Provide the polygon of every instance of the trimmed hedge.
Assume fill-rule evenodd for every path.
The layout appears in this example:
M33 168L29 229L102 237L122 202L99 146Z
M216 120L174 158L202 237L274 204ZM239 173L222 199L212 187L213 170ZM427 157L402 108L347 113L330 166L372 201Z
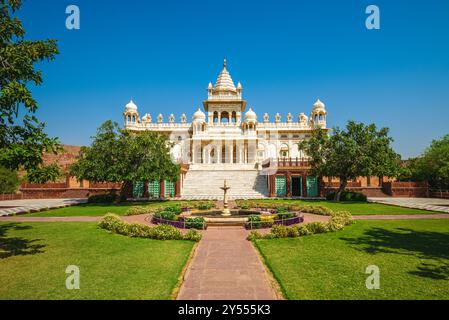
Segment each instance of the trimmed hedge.
M340 201L350 201L367 202L367 196L359 192L353 192L345 191L341 193ZM334 200L336 192L332 191L328 193L326 197L327 200Z
M95 203L104 204L116 202L117 202L118 199L121 202L126 201L126 197L124 196L120 196L117 194L113 192L112 193L108 193L97 195L90 196L88 199L88 203Z
M195 230L190 230L185 235L175 227L167 225L159 225L155 227L151 227L141 224L124 222L118 215L108 213L98 224L100 228L105 229L111 232L127 236L160 240L186 240L198 242L201 238L201 234Z
M320 215L330 216L333 212L332 210L324 206L318 205L302 205L298 204L284 205L280 205L279 203L256 201L258 200L237 200L237 205L241 208L243 207L248 208L252 208L257 209L274 211L276 213L284 213L299 212L315 214Z
M140 215L144 214L148 214L151 212L149 208L148 207L140 206L133 206L126 211L125 215L127 216Z
M353 222L352 216L349 212L343 211L338 212L334 212L331 214L331 218L329 222L314 222L301 225L297 226L287 227L283 225L277 225L273 226L270 234L263 235L256 231L251 231L247 239L251 241L258 239L290 238L305 236L316 234L331 232L335 232L344 229L346 225L351 225Z

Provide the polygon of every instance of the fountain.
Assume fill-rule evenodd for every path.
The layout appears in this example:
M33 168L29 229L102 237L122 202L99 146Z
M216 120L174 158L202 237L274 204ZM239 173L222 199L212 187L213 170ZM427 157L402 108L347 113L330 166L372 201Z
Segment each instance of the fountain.
M224 191L223 206L222 216L231 216L231 213L228 207L228 203L227 192L230 188L231 187L227 186L227 182L228 181L224 180L224 186L219 188L222 189Z

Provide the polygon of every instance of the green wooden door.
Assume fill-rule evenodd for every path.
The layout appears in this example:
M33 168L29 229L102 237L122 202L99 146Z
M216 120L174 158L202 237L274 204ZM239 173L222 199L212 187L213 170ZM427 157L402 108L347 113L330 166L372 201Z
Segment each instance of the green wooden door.
M317 197L318 195L318 182L316 177L307 177L307 197Z
M133 198L142 198L144 193L144 182L134 182L133 185Z
M168 198L173 198L175 195L175 182L165 181L165 197Z
M286 193L286 177L284 176L276 176L275 179L275 184L276 196L279 197L285 197Z
M149 197L152 198L159 198L160 196L160 185L159 181L150 181L148 185L148 189Z

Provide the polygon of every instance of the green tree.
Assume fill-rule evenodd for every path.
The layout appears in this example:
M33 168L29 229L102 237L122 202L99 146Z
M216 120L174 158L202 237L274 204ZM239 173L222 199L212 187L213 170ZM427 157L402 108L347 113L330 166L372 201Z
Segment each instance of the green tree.
M42 157L43 152L58 152L60 147L57 139L48 137L44 131L45 125L38 120L34 115L38 107L37 101L33 98L28 84L39 86L42 82L42 72L35 69L35 64L47 61L53 60L58 52L55 40L35 41L28 41L24 39L25 31L20 20L14 15L22 4L22 0L1 0L0 5L0 143L0 165L13 170L24 169L36 176L40 170L46 170L43 164ZM51 180L56 177L50 176Z
M88 180L92 182L105 182L122 183L121 195L123 195L127 187L134 181L156 181L165 180L174 181L178 180L180 172L180 166L172 162L170 155L170 146L166 137L157 133L146 131L138 133L133 133L126 130L121 130L118 124L112 121L108 121L100 126L94 138L91 147L83 147L78 158L77 162L72 165L70 170L72 175L76 176L80 180Z
M449 134L440 139L433 141L429 147L425 151L423 155L409 161L408 168L411 172L410 175L413 180L427 180L432 187L443 189L449 188Z
M389 129L385 128L378 130L374 124L366 125L352 121L348 121L345 131L338 128L336 128L330 136L324 129L315 129L311 138L300 143L299 148L305 152L310 158L311 170L314 175L319 176L338 177L340 180L340 186L335 195L335 200L340 202L340 197L342 193L346 188L349 181L360 176L384 176L393 177L397 175L399 170L399 155L395 153L391 147L392 138L388 136Z
M1 166L0 167L0 194L12 193L16 192L20 182L17 172L15 171L10 170Z

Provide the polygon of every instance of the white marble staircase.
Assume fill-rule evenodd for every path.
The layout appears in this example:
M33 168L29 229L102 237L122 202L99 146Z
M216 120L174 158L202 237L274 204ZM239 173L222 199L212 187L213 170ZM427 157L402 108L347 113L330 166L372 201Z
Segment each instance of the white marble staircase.
M255 199L266 198L268 195L267 176L259 175L259 171L254 169L250 170L247 169L243 170L223 170L217 169L203 170L189 170L184 180L181 194L183 199L189 199L194 200L201 199L222 200L224 191L219 188L223 186L225 178L228 184L231 188L228 192L229 199Z

